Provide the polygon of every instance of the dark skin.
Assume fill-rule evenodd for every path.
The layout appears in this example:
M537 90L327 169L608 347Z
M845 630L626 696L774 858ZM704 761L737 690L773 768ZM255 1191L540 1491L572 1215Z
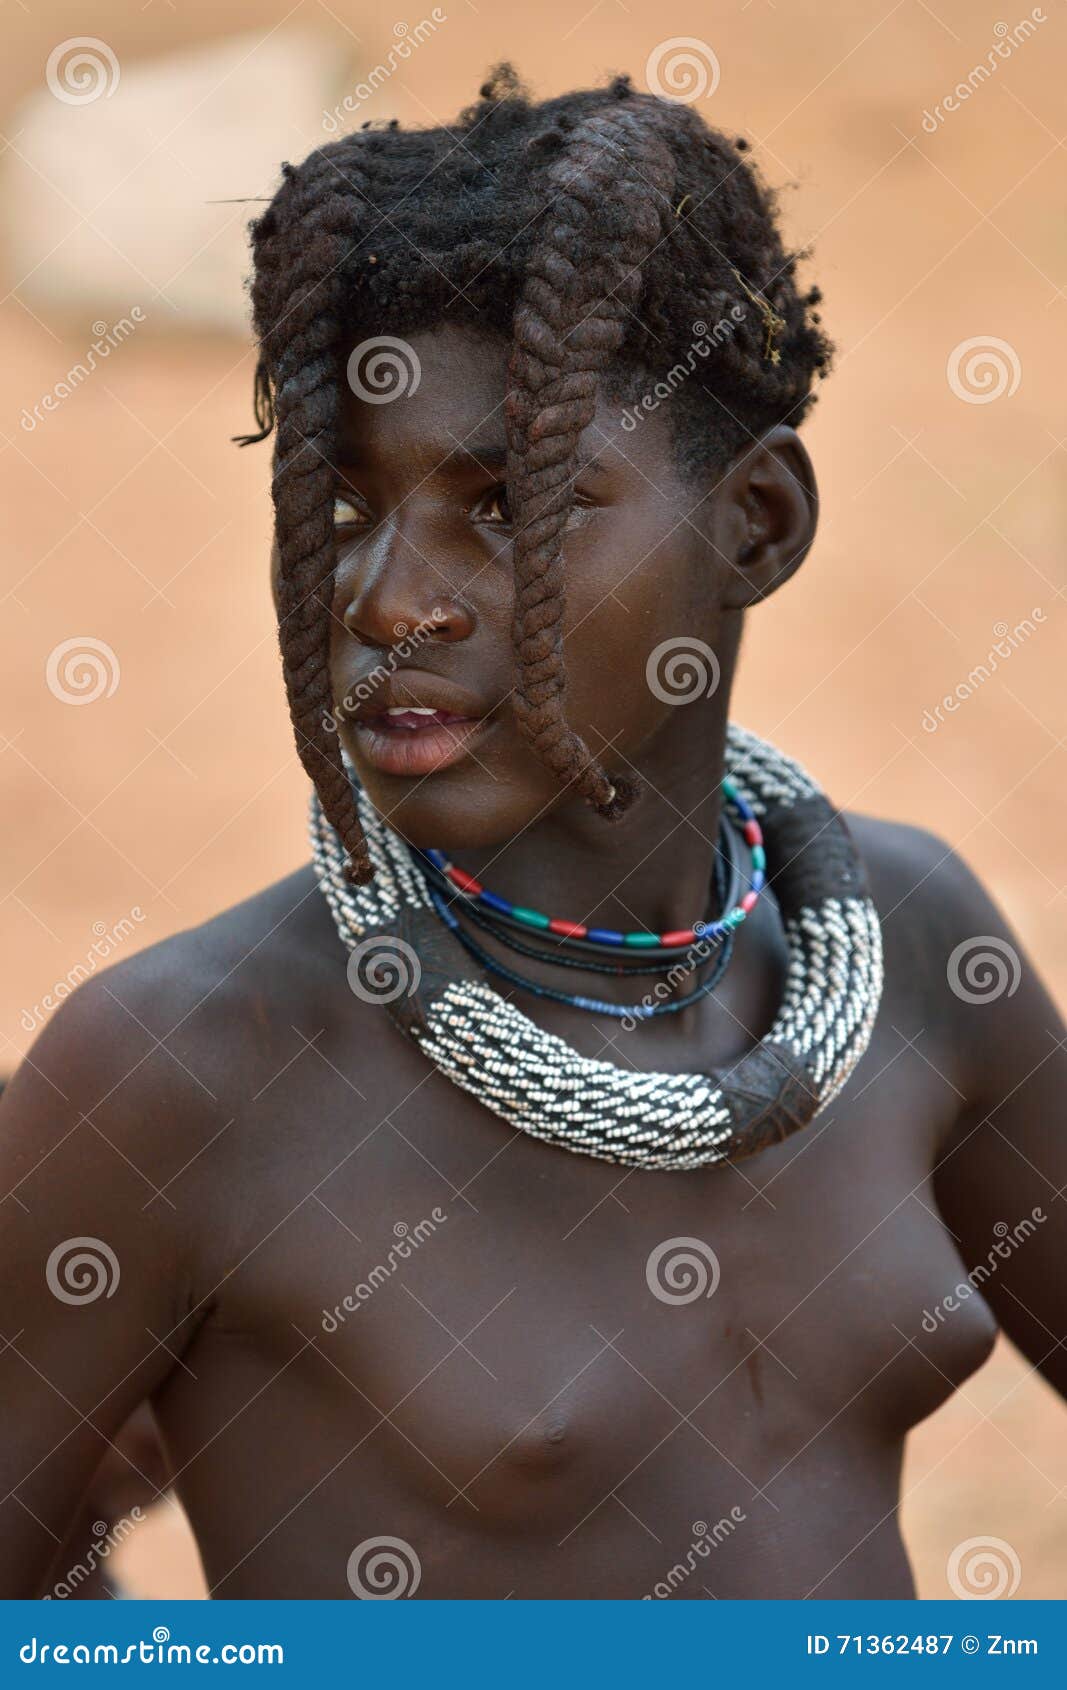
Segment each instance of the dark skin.
M1001 912L962 861L933 833L847 812L883 923L887 983L870 1048L843 1092L805 1132L741 1164L685 1173L636 1173L517 1134L442 1077L345 978L344 952L310 867L87 982L43 1031L0 1106L3 1313L2 1594L37 1593L102 1452L141 1402L150 1398L217 1597L350 1597L348 1557L367 1538L402 1538L419 1556L423 1597L642 1597L684 1562L702 1522L734 1524L673 1588L676 1597L907 1597L914 1592L896 1515L903 1438L988 1356L998 1323L1059 1391L1067 1389L1063 1274L1067 1067L1062 1020ZM410 399L347 412L338 490L356 512L341 525L332 668L335 699L439 606L445 622L391 677L446 677L487 705L491 720L459 762L419 780L362 770L371 798L409 840L438 845L505 894L591 922L658 929L686 925L707 901L731 678L744 612L785 582L807 554L816 520L814 481L805 448L787 427L771 432L708 489L678 478L664 409L627 435L606 398L586 436L568 552L568 718L612 773L638 772L645 794L621 821L608 825L546 773L520 737L511 711L509 539L499 463L505 348L453 328L414 337L424 378ZM523 1010L582 1050L644 1071L727 1067L770 1028L781 993L786 946L772 891L742 929L726 976L710 999L626 1034L612 1021L523 996ZM644 680L650 650L693 629L720 657L718 690L683 707L657 699ZM122 1267L115 1294L71 1307L48 1291L44 1265L55 1242L87 1235L107 1242ZM674 1237L707 1241L722 1267L714 1297L665 1305L645 1281L649 1252ZM977 934L1012 946L1021 961L1016 991L968 1003L947 983L952 949ZM927 1332L922 1316L1035 1207L1044 1218L974 1294ZM352 1308L352 1297L400 1236L432 1218L417 1248ZM633 1002L650 982L597 976L597 992ZM574 990L576 977L544 964L539 976ZM782 684L783 716L805 667Z

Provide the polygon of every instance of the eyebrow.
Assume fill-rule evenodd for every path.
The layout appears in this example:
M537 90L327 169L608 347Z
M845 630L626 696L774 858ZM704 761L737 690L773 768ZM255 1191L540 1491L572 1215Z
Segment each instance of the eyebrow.
M506 445L497 440L461 444L445 455L435 467L434 474L452 470L478 470L505 478L508 454ZM607 468L599 455L591 455L578 463L572 480L584 475L603 475ZM340 467L357 471L366 465L359 454L345 453Z
M454 451L450 451L441 465L444 470L454 465L460 468L470 465L476 465L485 470L504 473L507 467L507 448L496 441L486 441L478 444L476 440L474 445L463 444ZM578 463L575 475L604 475L604 460L594 453Z
M476 467L503 476L507 465L507 447L497 441L488 441L483 443L461 444L448 454L439 467L443 469ZM591 455L578 463L575 472L575 477L586 474L605 474L605 466L599 455Z

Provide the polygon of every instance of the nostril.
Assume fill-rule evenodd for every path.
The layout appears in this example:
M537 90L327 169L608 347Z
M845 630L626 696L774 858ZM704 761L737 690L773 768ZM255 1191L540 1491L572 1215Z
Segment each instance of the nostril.
M433 605L426 622L422 626L423 636L451 640L463 639L472 632L475 624L475 618L472 611L464 605L454 602Z
M419 641L435 637L451 637L456 624L455 614L439 606L434 606L427 615L420 619L410 620L404 617L394 622L392 631L395 640L401 642L413 639Z
M472 612L456 601L441 601L409 609L401 595L390 594L391 604L382 593L367 591L354 596L341 616L344 627L361 644L386 648L401 643L440 640L453 642L467 637L474 629L475 618Z

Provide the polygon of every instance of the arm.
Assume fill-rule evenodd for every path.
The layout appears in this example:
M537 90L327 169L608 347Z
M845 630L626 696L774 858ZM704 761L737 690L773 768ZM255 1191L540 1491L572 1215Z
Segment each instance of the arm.
M51 1594L78 1600L109 1600L121 1593L112 1575L111 1551L115 1542L121 1542L144 1519L149 1508L165 1493L171 1481L168 1464L148 1402L144 1403L116 1434L112 1446L104 1445L104 1453L62 1547L54 1554L48 1590Z
M945 1222L955 1234L969 1271L984 1263L979 1286L1007 1335L1051 1384L1067 1397L1067 1106L1067 1028L1042 979L999 908L961 859L952 857L947 876L943 935L945 1009L955 1022L957 1044L966 1052L965 1102L948 1142L941 1146L934 1188Z
M158 1195L194 1153L179 1127L182 1113L172 1059L111 995L112 971L81 986L44 1029L0 1100L0 1399L5 1403L0 1456L0 1597L38 1595L94 1473L128 1417L166 1378L199 1325L192 1290L188 1194L177 1209L171 1191Z

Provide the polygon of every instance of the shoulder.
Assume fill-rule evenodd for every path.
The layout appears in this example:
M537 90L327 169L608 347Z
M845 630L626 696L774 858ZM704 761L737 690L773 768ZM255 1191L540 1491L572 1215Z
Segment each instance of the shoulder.
M231 1123L279 1065L280 1039L300 1017L295 1005L311 1003L336 975L341 947L310 865L204 922L190 927L90 976L63 1002L44 1027L0 1098L0 1170L6 1191L35 1169L37 1182L78 1182L98 1190L108 1185L138 1210L153 1201L155 1218L165 1225L180 1183L185 1217L202 1212L202 1230L209 1232L217 1206L216 1191L234 1172L228 1161Z
M854 811L844 811L844 819L864 861L873 899L884 922L899 913L913 914L921 908L927 916L934 906L954 909L962 916L970 905L976 912L988 895L959 850L941 834L927 828Z
M919 931L939 952L948 940L958 941L982 930L982 923L992 930L1008 931L1008 919L960 849L941 835L929 829L849 811L843 815L864 862L873 899L885 933L892 927L896 933Z
M894 990L897 1004L907 997L907 1033L916 1033L921 1026L943 1043L949 1070L965 1095L1001 1087L1010 1068L1030 1058L1031 1030L1035 1017L1052 1026L1059 1020L1036 966L1027 955L1009 917L958 846L932 830L847 811L844 817L866 866L872 898L880 918L888 990Z
M196 925L181 930L97 972L80 984L49 1021L33 1050L53 1050L64 1060L76 1060L79 1073L97 1071L100 1080L118 1078L111 1068L125 1068L131 1076L156 1050L171 1053L179 1065L198 1045L218 1041L235 1017L255 1020L255 1005L297 990L301 976L324 963L324 937L338 943L309 865Z
M214 999L221 1010L243 992L253 978L263 986L285 979L289 970L313 967L322 954L326 937L338 940L310 864L198 924L185 928L117 963L95 978L97 986L106 981L115 997L126 996L181 1021Z

